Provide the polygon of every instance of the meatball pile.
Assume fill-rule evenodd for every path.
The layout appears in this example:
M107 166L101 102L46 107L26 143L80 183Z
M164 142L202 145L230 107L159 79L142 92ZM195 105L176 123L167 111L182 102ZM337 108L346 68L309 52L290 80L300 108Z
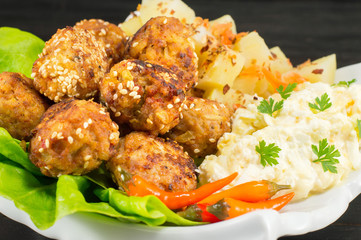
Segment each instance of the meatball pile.
M194 190L197 186L196 166L192 158L201 158L217 151L216 143L223 133L230 131L230 118L231 114L223 104L189 95L196 92L194 88L198 79L198 59L190 37L194 32L193 28L172 17L158 17L150 19L134 36L126 36L119 26L99 19L82 20L74 25L58 30L46 43L43 51L33 65L31 79L15 73L4 73L0 75L0 103L0 125L4 127L16 138L30 140L29 151L29 159L48 177L58 177L65 174L84 175L94 170L104 163L110 174L119 186L124 186L123 172L139 175L164 190L173 192Z

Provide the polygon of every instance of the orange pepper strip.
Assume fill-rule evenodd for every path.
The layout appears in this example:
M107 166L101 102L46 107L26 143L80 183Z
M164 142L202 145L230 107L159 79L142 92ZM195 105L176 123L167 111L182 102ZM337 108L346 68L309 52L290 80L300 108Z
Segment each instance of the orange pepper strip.
M253 211L263 209L273 209L278 211L284 207L288 203L289 203L294 196L294 192L292 192L279 197L264 201L253 203L246 202L237 200L230 198L226 198L221 200L215 204L208 206L207 209L208 212L214 215L221 220L230 219L244 214Z
M221 191L213 194L206 198L200 201L199 203L206 203L210 205L214 204L220 200L224 198L231 198L248 202L255 202L262 201L266 200L270 198L279 191L283 189L288 189L291 187L288 185L279 185L273 182L265 180L259 181L252 181L240 184L226 190Z
M235 179L238 174L237 171L229 176L224 178L204 185L194 190L185 192L168 192L161 189L151 183L146 181L138 175L134 175L131 182L128 185L128 189L126 191L129 196L141 196L153 195L159 198L168 208L173 209L177 209L194 204L207 197L227 185Z

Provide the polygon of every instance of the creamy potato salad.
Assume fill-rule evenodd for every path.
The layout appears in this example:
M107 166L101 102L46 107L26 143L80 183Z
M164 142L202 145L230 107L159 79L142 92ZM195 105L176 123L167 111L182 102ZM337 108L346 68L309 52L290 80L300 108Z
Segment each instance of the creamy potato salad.
M358 121L361 117L361 85L353 84L349 87L345 86L333 86L323 83L311 83L307 82L299 85L283 103L283 107L272 115L262 113L258 109L262 99L254 96L254 101L243 108L238 108L233 117L232 132L225 134L218 142L218 155L208 155L200 167L200 176L201 182L213 181L229 175L235 171L239 172L239 177L231 184L234 185L253 180L265 179L281 184L289 184L295 193L295 200L303 199L314 193L319 193L341 182L351 171L359 168L361 161ZM320 149L319 142L325 138L329 147L334 146L334 152L338 151L340 155L334 154L338 162L333 162L336 172L324 171L322 161L315 161L318 157L312 148ZM266 164L264 167L261 163L261 154L255 150L262 140L268 145L273 144L280 149L276 158L278 164ZM316 98L320 99L326 93L329 98L330 107L322 111L312 108L312 104L317 103ZM271 96L275 103L282 100L278 93Z

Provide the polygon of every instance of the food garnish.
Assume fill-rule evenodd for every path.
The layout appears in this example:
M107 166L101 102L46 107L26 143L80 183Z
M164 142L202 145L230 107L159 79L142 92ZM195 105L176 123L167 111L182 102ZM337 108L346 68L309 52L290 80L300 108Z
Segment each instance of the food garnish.
M358 138L361 138L361 120L357 119L357 128Z
M331 107L332 106L332 102L331 102L329 97L327 93L325 93L321 96L321 100L318 96L315 100L315 103L309 103L309 107L312 109L318 110L319 111L323 111Z
M324 172L328 171L332 173L337 173L337 169L334 165L339 162L337 158L341 156L339 150L334 148L336 147L333 145L329 145L327 140L326 138L319 141L318 147L318 149L316 145L312 145L312 151L317 155L317 159L312 161L315 162L321 162Z
M335 84L332 85L334 86L341 86L350 87L351 84L356 82L356 79L353 79L349 81L341 81Z
M129 196L137 196L141 197L149 195L153 195L160 199L168 208L173 209L178 209L196 203L201 200L207 197L213 193L221 189L227 185L231 182L237 177L238 173L236 172L227 177L204 185L196 189L191 191L182 192L167 192L159 188L152 183L148 182L138 175L134 175L129 183L125 188L125 190Z
M283 106L284 100L283 100L276 102L275 102L273 98L270 97L268 100L268 101L264 99L261 101L257 108L260 113L262 113L270 115L272 117L273 117L273 113L280 110Z
M279 157L278 153L282 150L280 148L273 143L266 145L266 143L264 140L260 141L258 146L256 146L256 150L260 155L261 161L260 161L263 166L265 167L267 164L271 166L273 165L277 165L278 163L277 159L275 159Z
M253 181L247 182L240 184L228 189L215 193L204 199L198 203L209 204L207 205L214 204L224 198L231 198L248 202L254 202L263 201L269 199L281 190L290 189L290 185L280 185L270 181L265 180Z
M285 89L284 89L283 85L281 85L276 89L279 94L280 94L283 99L286 99L290 97L292 91L297 87L297 83L290 83L290 85L289 83Z

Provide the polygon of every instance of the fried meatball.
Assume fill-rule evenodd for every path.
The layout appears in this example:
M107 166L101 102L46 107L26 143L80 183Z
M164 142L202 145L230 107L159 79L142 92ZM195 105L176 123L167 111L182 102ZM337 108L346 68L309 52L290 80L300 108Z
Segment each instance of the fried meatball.
M107 166L111 173L116 183L120 186L122 186L122 169L131 174L136 174L166 191L174 192L194 190L197 186L197 180L195 171L196 167L193 160L181 149L183 148L173 141L156 137L144 132L133 132L121 139L120 140L119 148L117 154L107 162Z
M34 85L36 89L53 101L58 102L66 98L73 97L80 99L86 99L95 96L98 91L99 80L103 78L105 73L108 69L108 64L104 44L96 40L95 37L86 30L78 28L67 27L63 29L59 29L45 45L43 51L33 65L32 74L32 78L34 78Z
M144 131L148 131L155 135L166 133L179 122L179 113L186 94L179 84L177 77L173 72L161 66L138 60L124 60L113 66L110 71L100 83L100 98L110 110L113 118L118 124L129 123L135 130Z
M24 75L19 73L3 72L0 75L0 127L5 128L10 134L14 138L22 140L29 140L31 131L40 121L41 117L49 106L47 102L32 86L32 79L28 78Z
M217 141L225 132L229 132L231 124L230 123L231 113L228 108L224 105L215 101L211 100L194 97L187 97L184 103L180 123L170 131L166 136L172 139L181 145L190 156L196 158L204 157L207 155L216 153L217 148Z
M10 134L14 138L22 140L28 140L32 129L40 122L40 119L48 107L48 103L32 86L32 80L24 75L18 73L4 72L0 74L0 126L6 129Z
M110 159L115 152L115 147L119 141L119 137L118 126L111 120L109 115L101 105L92 101L67 99L50 107L44 114L40 123L33 131L33 137L30 142L30 153L29 158L41 171L45 176L56 177L65 174L80 175L88 173L99 166L102 162Z
M177 18L169 17L157 17L151 19L139 29L137 33L135 33L132 39L126 44L125 57L151 61L161 65L163 65L175 72L188 89L192 87L197 82L198 76L198 60L194 46L190 39L192 32L191 28L181 23Z
M91 32L95 37L99 41L103 41L105 48L108 58L110 67L116 63L121 61L124 53L124 50L127 37L121 28L116 25L100 19L92 19L88 20L83 20L75 24L74 28L78 28L85 29Z

